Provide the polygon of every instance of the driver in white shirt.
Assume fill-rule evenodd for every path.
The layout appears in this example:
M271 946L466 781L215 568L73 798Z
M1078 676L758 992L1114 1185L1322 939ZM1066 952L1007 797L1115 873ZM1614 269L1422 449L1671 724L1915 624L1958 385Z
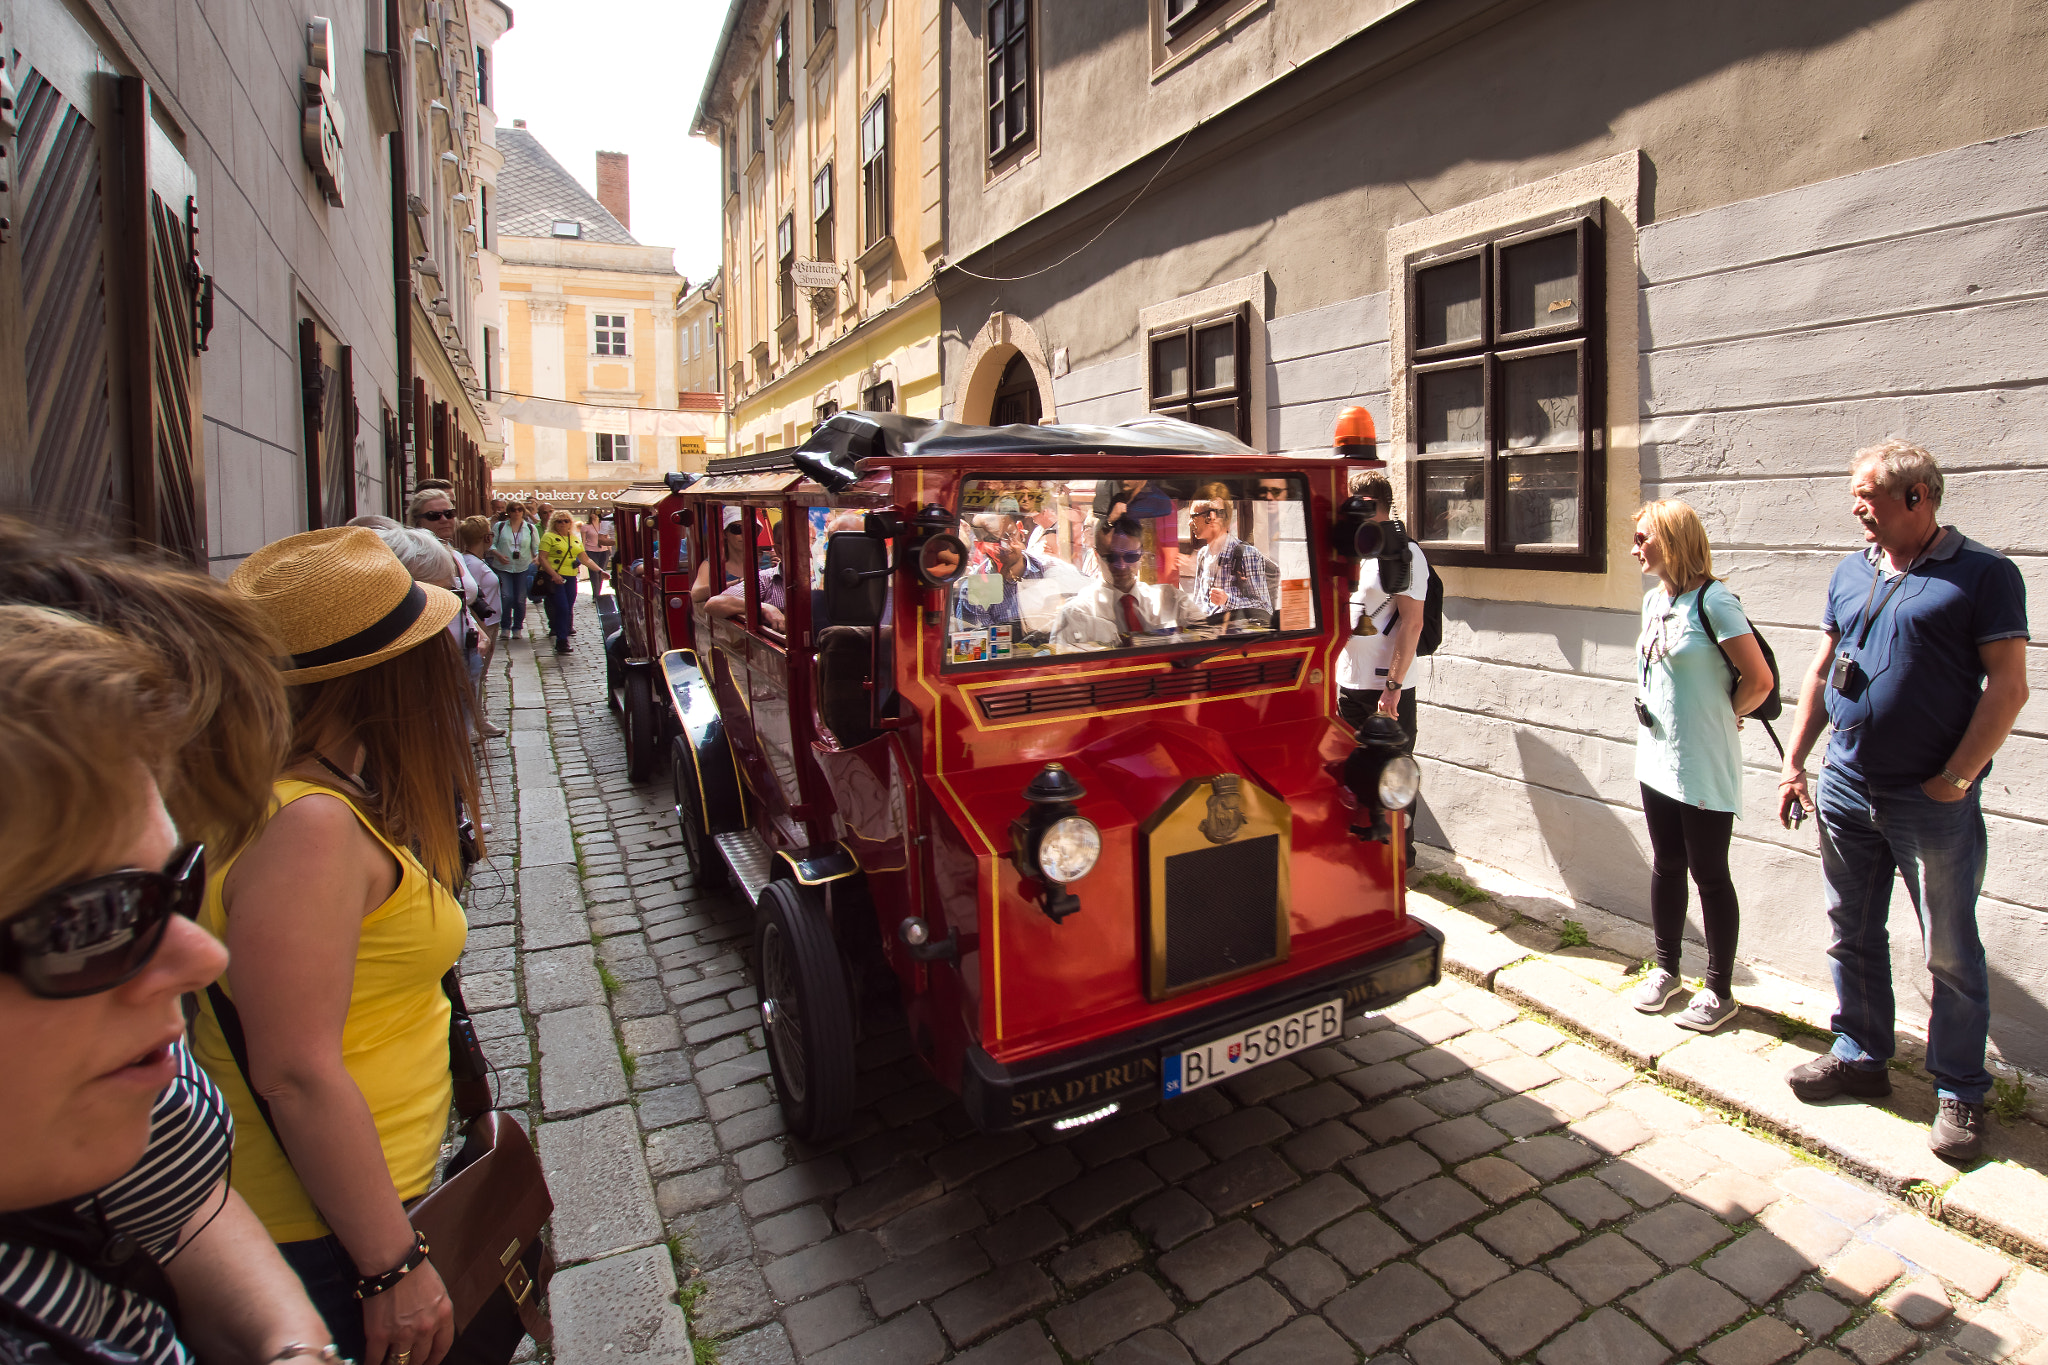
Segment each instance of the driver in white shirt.
M1107 524L1106 535L1098 533L1097 554L1108 577L1097 581L1061 606L1050 632L1053 645L1119 647L1149 635L1169 635L1206 622L1208 610L1176 585L1139 582L1138 567L1144 556L1142 525L1127 515Z

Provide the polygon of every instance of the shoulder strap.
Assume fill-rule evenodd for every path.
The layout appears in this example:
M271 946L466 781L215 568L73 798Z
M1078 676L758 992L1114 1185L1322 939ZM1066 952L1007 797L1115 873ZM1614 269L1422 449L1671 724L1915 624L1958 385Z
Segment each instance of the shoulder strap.
M454 1083L454 1097L458 1114L466 1123L493 1107L488 1077L491 1073L461 993L458 968L451 968L440 981L444 992L450 1000L450 1068ZM207 985L206 994L225 1042L252 1099L288 1162L292 1159L265 1098L254 1087L249 1064L246 1037L237 1008L216 981Z
M1721 639L1704 610L1703 594L1707 585L1715 580L1710 579L1695 592L1695 605L1703 627L1718 650ZM1762 726L1782 759L1784 755L1784 749L1770 722L1759 717L1758 722ZM1731 677L1731 687L1739 680L1740 673L1724 651L1720 651L1723 662Z

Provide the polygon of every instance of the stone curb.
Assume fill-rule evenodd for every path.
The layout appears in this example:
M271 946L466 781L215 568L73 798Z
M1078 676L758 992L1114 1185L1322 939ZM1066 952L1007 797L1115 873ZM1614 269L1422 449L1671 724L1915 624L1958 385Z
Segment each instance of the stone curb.
M1780 1039L1778 1018L1746 1008L1734 1024L1711 1036L1681 1031L1665 1017L1640 1015L1614 990L1625 965L1621 956L1594 949L1551 952L1529 946L1486 919L1411 888L1410 910L1446 935L1444 970L1538 1014L1603 1051L1829 1160L1894 1195L1914 1197L1935 1217L2037 1266L2048 1267L2048 1131L2025 1118L2009 1126L1993 1121L1989 1161L1962 1175L1928 1151L1926 1132L1934 1110L1933 1092L1923 1079L1894 1072L1895 1094L1888 1108L1845 1100L1803 1104L1784 1086L1784 1073L1819 1050L1812 1041Z

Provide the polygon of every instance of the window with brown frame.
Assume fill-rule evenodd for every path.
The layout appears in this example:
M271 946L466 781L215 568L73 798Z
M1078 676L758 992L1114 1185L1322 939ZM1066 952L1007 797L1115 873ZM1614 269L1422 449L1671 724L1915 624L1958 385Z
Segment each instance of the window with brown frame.
M794 317L796 310L796 291L793 279L795 248L793 214L785 214L777 226L778 278L778 319L786 321Z
M778 22L774 35L772 52L775 89L775 109L777 114L790 103L792 98L790 24L790 15L786 11Z
M835 27L835 0L813 0L812 7L813 35L813 44L821 40L824 34Z
M814 254L816 259L830 261L836 258L835 215L833 189L832 165L828 162L814 178L812 188L812 209L814 225Z
M1209 44L1219 31L1262 7L1266 0L1149 0L1152 62L1155 71Z
M859 130L862 171L864 221L862 225L863 248L873 247L891 234L888 134L888 96L884 93L876 99L862 117Z
M1226 432L1249 443L1251 386L1247 312L1241 307L1227 313L1148 332L1147 387L1149 410Z
M1408 324L1411 530L1434 563L1604 573L1604 441L1600 394L1604 306L1600 287L1597 213L1580 210L1565 218L1522 227L1410 260L1405 273Z
M992 164L1027 146L1035 136L1032 115L1032 61L1031 0L987 0L985 37L987 73L988 157Z

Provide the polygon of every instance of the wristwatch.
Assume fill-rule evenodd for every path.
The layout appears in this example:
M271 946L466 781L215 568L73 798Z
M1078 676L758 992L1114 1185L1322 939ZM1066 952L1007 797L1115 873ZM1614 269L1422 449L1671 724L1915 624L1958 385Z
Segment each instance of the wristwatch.
M1403 690L1403 685L1401 681L1389 676L1385 681L1384 686L1384 691L1395 692Z
M1973 782L1958 776L1945 767L1939 772L1938 777L1960 791L1968 792Z

